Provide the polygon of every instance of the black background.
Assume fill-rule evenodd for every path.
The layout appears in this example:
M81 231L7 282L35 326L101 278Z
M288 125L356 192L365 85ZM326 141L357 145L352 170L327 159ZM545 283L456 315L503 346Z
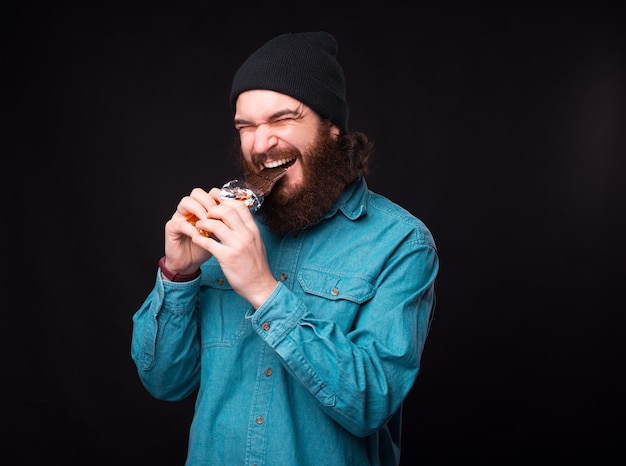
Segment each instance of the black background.
M378 147L369 186L406 207L429 226L437 240L441 262L436 313L417 382L406 404L403 464L450 465L472 460L482 464L535 464L550 460L593 460L593 464L609 464L606 458L622 456L625 438L623 401L626 205L624 16L618 5L601 2L499 6L449 4L396 6L386 1L352 7L323 2L287 6L273 2L161 6L22 3L4 18L10 23L5 49L8 153L2 158L5 181L4 256L10 258L4 281L5 413L4 455L14 464L183 464L193 401L170 403L152 399L141 386L130 358L131 317L153 285L157 261L163 251L163 227L179 200L195 186L212 187L234 177L233 132L227 97L233 72L247 55L278 33L325 29L336 36L348 83L350 128L366 132Z

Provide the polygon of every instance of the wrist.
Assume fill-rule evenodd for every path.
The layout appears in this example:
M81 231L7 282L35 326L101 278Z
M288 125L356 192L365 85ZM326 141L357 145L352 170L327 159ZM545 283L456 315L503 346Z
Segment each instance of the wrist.
M193 280L199 276L201 272L199 269L193 273L189 274L182 274L176 273L170 270L166 267L165 262L166 256L164 256L159 260L158 265L161 271L162 275L170 281L175 282L185 282Z

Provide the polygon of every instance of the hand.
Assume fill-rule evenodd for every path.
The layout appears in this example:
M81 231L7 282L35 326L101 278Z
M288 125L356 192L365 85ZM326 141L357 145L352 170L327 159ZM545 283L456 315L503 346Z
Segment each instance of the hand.
M188 219L195 219L206 218L207 211L219 203L219 189L214 188L208 193L200 188L195 188L189 195L181 199L174 214L165 226L165 245L166 265L171 271L183 274L193 273L198 270L201 264L211 257L211 253L204 247L193 242L193 237L203 235Z
M208 195L214 200L204 214L192 211L198 218L195 226L202 230L211 232L213 236L207 237L201 234L195 234L191 236L191 240L194 244L213 255L218 261L225 275L233 289L252 304L255 309L261 306L273 291L278 283L272 275L267 259L264 245L258 228L248 208L244 203L238 200L219 200L219 189L212 189Z

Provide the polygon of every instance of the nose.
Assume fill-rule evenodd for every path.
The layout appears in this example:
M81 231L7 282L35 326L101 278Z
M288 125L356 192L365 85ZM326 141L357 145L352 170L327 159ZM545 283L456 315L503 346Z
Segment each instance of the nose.
M276 146L277 146L278 142L278 138L274 132L271 125L267 124L261 124L256 127L254 138L254 152L259 153L265 153Z

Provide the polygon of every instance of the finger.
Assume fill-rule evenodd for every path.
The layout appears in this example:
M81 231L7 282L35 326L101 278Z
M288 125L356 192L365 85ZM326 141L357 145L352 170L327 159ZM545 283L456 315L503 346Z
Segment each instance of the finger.
M195 220L190 220L185 216L177 212L172 217L166 224L166 229L169 236L176 237L179 235L183 235L189 237L191 237L199 233L195 225Z
M240 200L222 200L220 204L210 209L206 215L206 219L211 220L218 220L222 222L232 230L240 230L246 228L248 222L252 221L252 216L247 207Z
M183 217L194 226L198 219L202 219L206 217L207 210L217 205L216 197L214 192L216 188L213 189L208 193L201 188L194 188L188 196L183 197L177 206L174 216L178 215Z
M201 188L194 188L191 192L189 196L197 201L201 204L207 206L205 207L210 207L218 203L219 203L219 195L218 197L219 189L217 188L211 188L208 192Z
M244 243L251 241L252 227L246 224L246 216L251 218L251 215L245 206L240 206L240 201L228 201L214 207L208 212L206 218L200 219L196 222L196 227L203 232L204 236L208 236L205 232L210 232L214 237L226 245L235 246L239 243ZM227 204L234 203L231 205Z

